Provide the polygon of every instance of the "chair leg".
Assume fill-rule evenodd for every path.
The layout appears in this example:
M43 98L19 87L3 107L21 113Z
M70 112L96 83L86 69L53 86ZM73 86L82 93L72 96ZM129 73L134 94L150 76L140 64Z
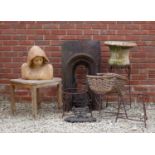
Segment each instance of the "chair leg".
M99 94L95 94L95 99L98 104L99 115L101 115L101 102L102 104L101 95Z
M131 93L131 89L130 78L129 81L129 95L130 99L129 97L130 103L130 107L131 109L132 102Z
M123 96L121 96L121 98L124 110L126 118L128 119L127 111L126 110L124 100Z
M141 99L143 108L144 118L143 117L144 121L143 119L144 123L145 129L147 126L146 122L148 118L147 117L146 108L145 104L148 98L148 96L143 94L138 94L138 98Z
M147 123L146 125L147 117L147 116L145 104L147 98L146 95L142 101L143 106L144 118L144 123L146 129ZM145 100L145 101L144 102L144 100Z
M147 125L146 124L147 117L145 104L143 101L143 105L144 117L144 121L145 129Z
M108 102L108 96L106 96L106 108L107 108L109 103Z
M91 117L93 117L92 111L93 111L92 98L91 98L88 96L89 109L90 113L91 113Z
M115 121L116 123L119 116L120 108L121 103L120 98L119 96L118 106L117 113Z
M88 104L90 115L91 113L91 117L93 117L92 110L93 110L92 99L92 95L88 93L90 92L87 92L86 96Z
M99 95L99 113L101 117L101 113L102 103L101 95Z
M118 109L116 118L115 122L117 122L117 118L118 119L121 106L121 104L123 104L123 108L125 113L126 118L128 119L127 111L126 110L123 96L119 96L118 105Z

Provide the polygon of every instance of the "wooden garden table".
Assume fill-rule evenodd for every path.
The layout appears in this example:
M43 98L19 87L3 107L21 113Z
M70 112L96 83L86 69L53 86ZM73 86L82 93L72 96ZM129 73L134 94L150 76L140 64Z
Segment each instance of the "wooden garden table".
M22 88L29 88L31 90L32 100L32 112L34 119L37 115L37 109L40 104L41 103L37 103L40 102L39 95L39 88L47 87L51 87L56 86L57 88L57 107L59 110L62 105L62 79L56 77L51 80L32 80L16 79L12 79L10 80L11 86L11 110L14 115L16 111L15 93L15 89L19 87Z

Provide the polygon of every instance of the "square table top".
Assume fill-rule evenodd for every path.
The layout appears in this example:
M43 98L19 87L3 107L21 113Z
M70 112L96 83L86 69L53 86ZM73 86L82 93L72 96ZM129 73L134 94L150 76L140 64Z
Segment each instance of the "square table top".
M12 79L9 81L13 84L20 84L31 85L35 85L48 84L52 84L59 83L63 80L61 78L55 77L53 79L49 80L27 80L19 78L20 79Z

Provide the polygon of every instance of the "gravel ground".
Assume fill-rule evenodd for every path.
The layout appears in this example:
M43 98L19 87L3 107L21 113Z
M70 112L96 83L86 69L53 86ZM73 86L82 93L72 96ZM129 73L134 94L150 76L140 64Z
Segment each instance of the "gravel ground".
M23 103L17 103L17 111L15 116L12 116L10 110L10 103L7 101L0 101L0 132L5 133L16 133L14 132L23 133L31 133L35 132L40 133L92 133L128 133L155 132L155 104L147 104L146 109L147 107L147 114L148 118L147 123L147 128L144 127L144 123L143 122L127 120L128 119L121 119L120 117L116 123L115 120L116 116L110 114L106 112L111 111L116 111L115 105L113 104L109 105L109 107L103 110L102 111L102 116L99 116L99 115L98 111L93 111L93 115L97 120L96 122L92 123L71 123L65 122L61 112L56 112L56 108L54 103L46 103L42 104L42 108L38 111L38 117L35 119L33 119L31 111L31 104ZM128 116L131 118L138 119L143 116L143 113L141 105L136 103L132 103L132 108L127 107ZM66 113L65 116L66 117L72 113Z

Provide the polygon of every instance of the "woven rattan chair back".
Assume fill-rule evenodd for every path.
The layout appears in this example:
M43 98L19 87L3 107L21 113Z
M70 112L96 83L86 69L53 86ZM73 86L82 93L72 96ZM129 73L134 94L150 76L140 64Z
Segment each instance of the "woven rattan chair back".
M87 75L87 79L88 85L91 90L96 93L104 94L111 93L117 93L121 95L123 93L122 91L124 86L127 82L128 80L126 76L125 78L125 76L113 73L98 73L98 75Z

